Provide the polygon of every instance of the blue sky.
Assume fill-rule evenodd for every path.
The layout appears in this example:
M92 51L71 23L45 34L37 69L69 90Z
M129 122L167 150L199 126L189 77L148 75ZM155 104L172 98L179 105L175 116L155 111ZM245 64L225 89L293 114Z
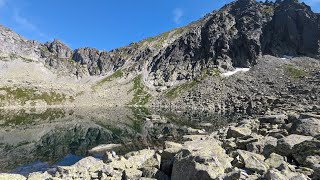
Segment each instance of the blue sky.
M4 25L27 38L42 42L51 41L55 38L60 39L72 48L87 47L92 47L103 50L109 50L126 45L132 42L136 42L144 38L156 35L176 27L182 26L200 18L207 13L219 8L225 4L231 2L231 0L137 0L41 0L0 0L0 24ZM320 0L304 0L307 4L311 5L314 11L320 12Z

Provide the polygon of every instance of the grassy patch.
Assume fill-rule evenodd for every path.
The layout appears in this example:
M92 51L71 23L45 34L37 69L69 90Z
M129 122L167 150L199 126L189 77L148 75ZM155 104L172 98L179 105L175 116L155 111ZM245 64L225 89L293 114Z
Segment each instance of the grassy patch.
M302 76L306 76L308 74L302 70L299 69L292 66L285 66L285 70L289 77L294 79L298 79Z
M269 14L273 13L274 9L271 7L264 7L263 9L263 13L268 14Z
M172 88L165 93L165 97L171 100L175 99L176 98L184 92L191 89L195 86L200 82L209 76L216 76L220 74L220 72L218 69L214 68L208 68L203 71L202 74L195 78L196 79L190 82L187 82L183 84Z
M169 38L170 33L172 33L172 36L175 36L180 34L183 33L184 29L185 28L175 28L177 29L173 29L173 30L162 33L160 35L152 37L147 38L141 41L141 43L146 43L144 42L150 43L156 41L158 41L156 45L159 46L164 43L165 40Z
M1 125L0 126L20 125L26 125L31 124L37 120L53 120L58 118L62 118L66 116L66 114L64 110L60 109L49 109L44 112L38 114L34 112L25 113L27 112L25 110L21 110L17 112L0 111L0 119L4 120L5 123Z
M165 97L172 100L176 98L184 92L190 89L191 89L199 83L196 81L190 81L192 82L188 82L178 86L172 88L168 91L165 93Z
M138 75L134 80L133 82L134 84L133 88L127 93L134 92L134 96L132 100L128 105L138 106L142 106L148 103L151 97L152 97L149 93L144 90L144 86L142 82L142 75Z
M93 86L93 88L95 88L103 85L104 83L112 81L115 79L123 77L124 73L123 70L118 70L116 71L111 75L103 79Z
M23 88L3 87L1 89L0 87L0 91L5 92L5 94L1 96L0 95L0 100L3 101L9 102L14 101L19 101L21 105L24 105L27 101L31 100L41 100L45 101L48 105L59 104L60 104L66 101L66 97L65 94L61 94L53 91L49 92L41 92L43 93L38 92L34 89Z

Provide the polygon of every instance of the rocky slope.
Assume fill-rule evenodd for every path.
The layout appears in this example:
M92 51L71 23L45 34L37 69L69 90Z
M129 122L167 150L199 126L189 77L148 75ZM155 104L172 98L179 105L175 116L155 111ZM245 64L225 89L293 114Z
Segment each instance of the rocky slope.
M201 90L197 91L201 94L212 92L211 83L216 85L215 89L220 89L221 83L212 80L212 75L226 72L238 67L252 67L259 66L263 69L270 66L263 61L274 58L262 55L271 55L276 57L305 56L317 59L319 55L319 15L312 12L310 6L291 0L264 3L253 0L239 0L231 3L218 10L208 14L203 18L186 26L108 52L90 48L81 48L73 50L58 40L44 44L27 40L4 27L0 25L0 58L1 78L8 79L3 81L1 94L16 93L15 86L22 86L25 92L38 87L37 92L39 96L30 95L35 102L15 102L20 98L3 95L3 106L30 106L30 104L49 105L106 105L143 105L148 103L151 96L158 97L167 97L164 95L182 86L192 87L200 81L204 81ZM308 75L315 77L316 68L304 68ZM211 96L208 102L203 102L200 106L216 106ZM247 78L253 78L261 70L253 68L254 73L248 74ZM224 99L222 104L218 101L220 108L228 107L228 99ZM19 71L18 67L28 66L26 70ZM317 60L304 59L307 64ZM57 98L55 94L59 94L58 101L52 100ZM115 94L110 99L107 94ZM118 97L114 92L121 92ZM297 66L304 65L304 63L297 64ZM66 88L62 92L58 89ZM121 101L115 101L111 99L118 99ZM277 80L271 77L271 81ZM139 86L140 90L134 89ZM127 99L125 94L129 94Z

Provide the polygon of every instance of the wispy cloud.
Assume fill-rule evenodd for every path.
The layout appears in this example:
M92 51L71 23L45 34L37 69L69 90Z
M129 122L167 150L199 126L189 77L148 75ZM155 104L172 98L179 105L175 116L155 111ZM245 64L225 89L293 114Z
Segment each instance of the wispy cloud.
M40 37L42 39L46 40L51 39L44 33L33 23L27 18L21 15L21 14L20 10L16 8L16 9L13 10L13 13L12 18L14 22L15 22L18 27L26 31L31 32L36 35Z
M173 10L173 20L176 24L180 24L181 22L181 18L183 17L184 13L182 9L181 8L177 8Z
M15 8L13 15L13 19L20 27L30 31L37 31L38 29L37 27L26 18L22 16L21 17L20 10L16 9Z
M0 8L3 8L6 4L6 0L0 0Z

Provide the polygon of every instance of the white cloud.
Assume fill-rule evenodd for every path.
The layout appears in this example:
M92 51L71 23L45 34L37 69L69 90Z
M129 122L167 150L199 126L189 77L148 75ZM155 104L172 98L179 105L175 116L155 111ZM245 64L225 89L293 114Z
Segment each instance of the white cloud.
M176 24L180 24L181 22L181 18L183 17L184 13L182 9L181 8L177 8L173 10L173 19Z

